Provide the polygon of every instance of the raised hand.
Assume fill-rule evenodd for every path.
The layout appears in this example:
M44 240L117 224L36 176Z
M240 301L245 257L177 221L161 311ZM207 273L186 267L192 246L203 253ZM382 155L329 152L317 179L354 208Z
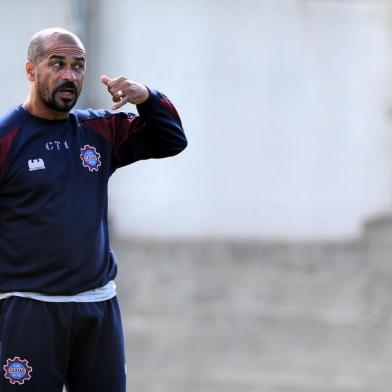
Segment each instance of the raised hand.
M140 104L144 102L148 99L149 95L148 89L144 86L131 80L130 80L123 76L117 77L113 79L103 74L100 79L103 84L107 86L109 92L112 96L112 100L116 103L112 105L112 110L116 110L118 109L127 103L136 104Z

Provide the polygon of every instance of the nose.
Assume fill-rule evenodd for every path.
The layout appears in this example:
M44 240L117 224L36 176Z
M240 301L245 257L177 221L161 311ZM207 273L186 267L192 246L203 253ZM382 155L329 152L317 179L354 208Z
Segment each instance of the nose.
M66 68L63 73L62 76L63 79L69 81L75 81L77 78L77 76L75 72L72 68Z

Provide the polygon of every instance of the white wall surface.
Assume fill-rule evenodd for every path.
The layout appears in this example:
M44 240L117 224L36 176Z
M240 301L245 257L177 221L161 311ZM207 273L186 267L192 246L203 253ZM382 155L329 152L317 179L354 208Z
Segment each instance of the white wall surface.
M146 236L249 236L302 238L307 237L333 237L356 234L364 217L390 208L391 195L391 126L390 122L391 86L391 5L388 1L368 2L278 0L201 0L196 2L147 0L137 1L103 0L96 16L96 40L100 48L91 67L96 74L125 75L160 89L172 98L182 116L190 147L179 157L163 161L146 162L118 171L111 181L111 209L116 229L124 233ZM96 84L90 86L97 105L109 105L108 99L101 96Z
M75 4L73 1L37 0L32 1L16 0L10 1L0 0L0 27L1 55L0 70L2 77L0 107L0 113L3 113L11 107L18 104L22 103L26 97L28 92L28 82L26 78L24 68L27 57L27 44L32 35L37 31L44 28L58 26L71 29L75 28L75 20L74 16Z
M188 149L176 158L157 161L141 162L118 171L111 180L111 213L115 229L122 234L159 237L193 236L274 237L302 238L307 237L335 237L355 234L365 217L390 208L391 192L391 48L391 17L392 5L389 1L235 0L163 1L90 0L91 12L87 43L89 60L86 90L88 104L95 107L110 107L110 99L98 79L102 73L114 76L123 74L164 92L172 99L181 114L189 141ZM4 76L0 111L21 102L28 92L23 69L27 39L39 28L56 25L72 28L77 25L74 16L75 2L37 0L33 2L17 1L0 3L0 25L3 53L2 72Z

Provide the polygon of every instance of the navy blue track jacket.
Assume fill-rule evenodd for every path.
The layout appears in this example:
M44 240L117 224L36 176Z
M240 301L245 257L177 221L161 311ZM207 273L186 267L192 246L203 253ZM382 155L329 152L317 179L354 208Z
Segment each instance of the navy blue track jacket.
M151 90L149 99L137 107L140 116L129 113L112 113L102 110L73 110L67 120L51 121L35 117L19 106L0 118L0 292L29 291L52 295L71 295L102 286L115 277L117 272L116 262L109 243L107 212L108 199L107 190L108 179L117 168L143 159L173 156L183 150L187 143L178 114L169 100L161 93Z

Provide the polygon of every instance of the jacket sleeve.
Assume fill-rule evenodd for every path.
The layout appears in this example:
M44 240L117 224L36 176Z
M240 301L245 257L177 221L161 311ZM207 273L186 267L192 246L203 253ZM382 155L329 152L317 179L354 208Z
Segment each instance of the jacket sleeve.
M129 113L120 113L116 115L115 126L113 138L112 170L113 172L118 168L132 163L141 160L152 158L162 158L176 155L186 148L187 142L182 126L181 120L175 108L166 96L157 91L149 90L150 95L146 102L136 106L140 116Z

